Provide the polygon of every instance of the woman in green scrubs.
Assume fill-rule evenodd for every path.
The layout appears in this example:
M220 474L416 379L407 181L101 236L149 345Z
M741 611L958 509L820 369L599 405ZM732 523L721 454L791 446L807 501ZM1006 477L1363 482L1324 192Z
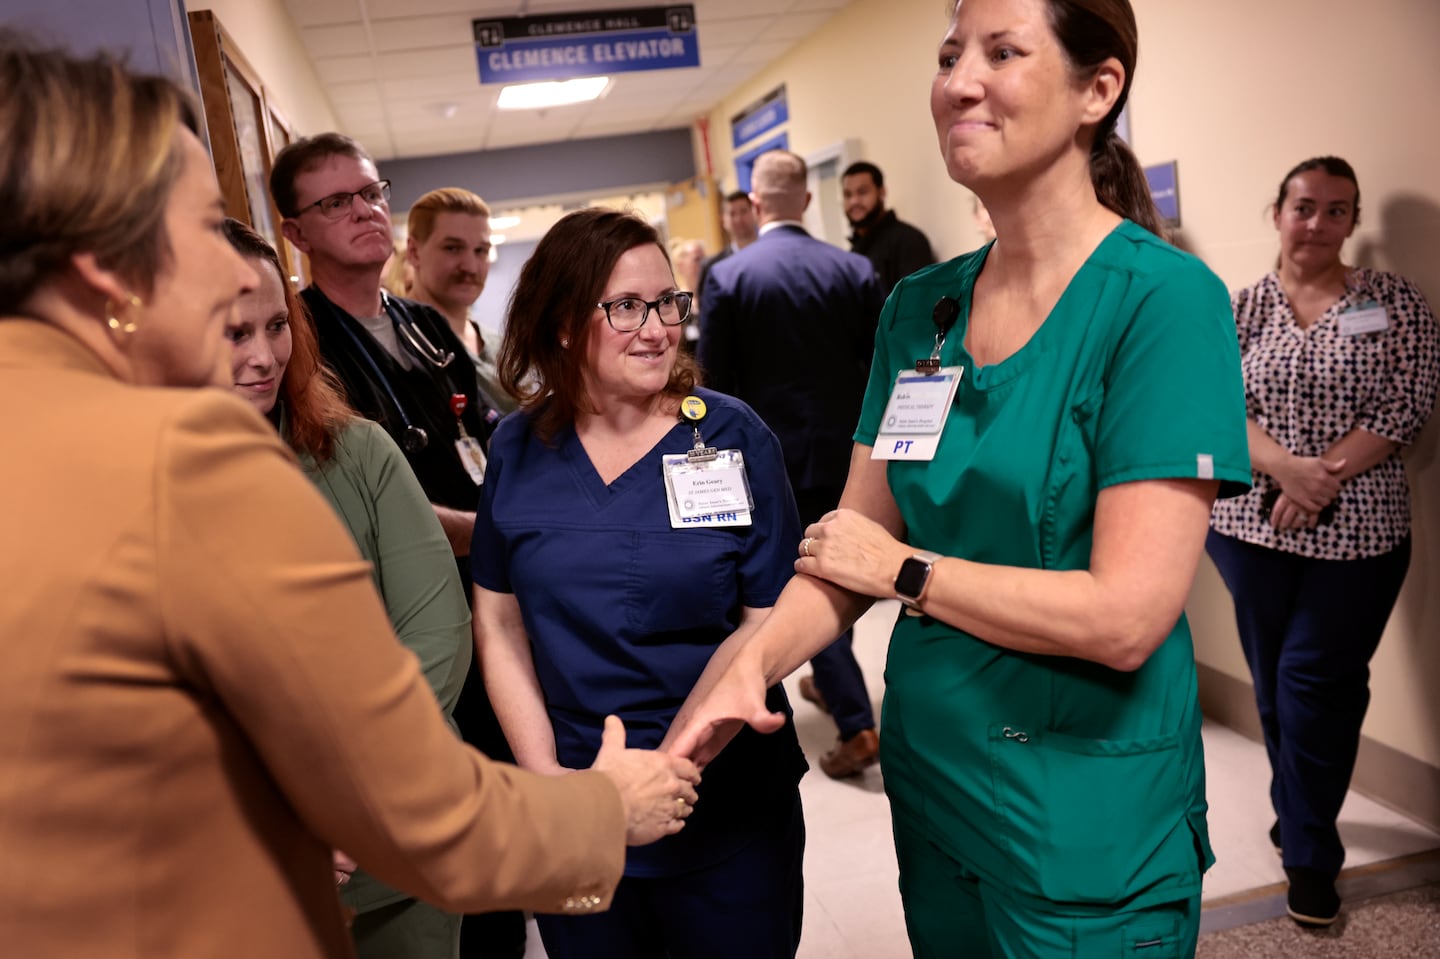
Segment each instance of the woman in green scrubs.
M717 659L676 725L670 748L706 760L743 720L764 730L779 722L763 708L763 691L853 621L878 597L906 602L891 639L881 741L909 933L916 956L1186 956L1196 948L1202 871L1210 864L1199 712L1190 635L1182 611L1203 545L1213 498L1243 490L1250 476L1237 345L1226 288L1200 262L1165 243L1137 161L1113 132L1134 72L1138 35L1127 0L962 0L941 43L930 103L948 173L982 198L998 238L980 250L915 274L896 287L880 319L874 363L842 507L807 529L791 583L761 630Z

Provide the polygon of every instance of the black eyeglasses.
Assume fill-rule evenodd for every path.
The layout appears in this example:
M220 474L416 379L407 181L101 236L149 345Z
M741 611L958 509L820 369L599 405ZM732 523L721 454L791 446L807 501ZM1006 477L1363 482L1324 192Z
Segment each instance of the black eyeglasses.
M312 208L318 208L322 215L331 220L339 220L348 215L353 207L353 199L358 196L373 208L378 208L391 197L391 182L387 179L382 179L368 185L357 191L341 192L326 196L297 210L294 216L298 216Z
M671 292L661 296L655 301L646 301L638 297L620 297L607 302L598 303L597 308L604 309L608 324L617 332L632 332L640 329L647 320L651 309L655 311L662 325L675 326L684 322L689 316L694 297L692 292Z

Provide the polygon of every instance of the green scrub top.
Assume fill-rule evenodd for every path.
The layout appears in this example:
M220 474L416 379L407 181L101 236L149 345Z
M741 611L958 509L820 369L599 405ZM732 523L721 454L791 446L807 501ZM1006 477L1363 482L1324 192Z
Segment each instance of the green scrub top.
M875 356L856 440L872 447L897 373L930 354L936 336L931 312L942 295L958 300L960 315L942 347L942 363L965 369L933 461L889 463L888 482L914 547L984 563L1053 570L1088 569L1097 494L1114 483L1163 478L1219 479L1225 496L1247 489L1250 475L1238 346L1226 288L1202 263L1125 220L1095 249L1030 342L1004 361L979 369L963 347L974 284L990 247L916 273L896 287L880 319ZM901 615L894 630L887 662L882 744L886 785L896 814L981 878L1020 898L1079 913L1177 900L1199 893L1202 872L1213 862L1205 821L1204 771L1192 643L1185 617L1142 667L1130 674L1078 659L1012 652L934 620Z

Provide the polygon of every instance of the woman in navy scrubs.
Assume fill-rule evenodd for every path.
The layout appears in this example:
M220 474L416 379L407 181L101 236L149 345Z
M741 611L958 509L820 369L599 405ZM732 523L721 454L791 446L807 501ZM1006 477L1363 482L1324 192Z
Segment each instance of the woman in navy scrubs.
M750 633L762 622L791 575L800 526L776 437L744 403L696 386L697 368L677 347L694 294L677 290L671 264L654 228L636 216L589 208L567 215L549 231L525 266L513 296L500 361L501 380L521 405L493 435L471 553L475 590L475 636L488 691L521 767L559 775L591 764L608 715L621 717L631 746L657 747L716 647L736 632ZM647 848L632 848L612 909L604 915L536 917L550 959L577 957L791 957L799 946L804 832L797 785L807 766L789 721L777 735L744 732L707 770L686 829ZM790 715L782 688L768 692L769 708Z

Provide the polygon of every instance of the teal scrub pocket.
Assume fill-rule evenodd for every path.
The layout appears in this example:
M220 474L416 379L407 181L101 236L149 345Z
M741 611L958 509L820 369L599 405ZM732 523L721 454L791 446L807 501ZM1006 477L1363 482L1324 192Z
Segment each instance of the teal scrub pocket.
M1181 935L1181 923L1177 920L1163 920L1150 918L1136 920L1125 927L1123 935L1123 950L1121 955L1126 959L1180 959L1190 951L1187 937Z
M1175 735L1143 740L1096 740L1021 726L994 724L988 729L994 799L1002 840L1019 872L1014 887L1052 902L1094 905L1120 903L1176 877L1187 865L1161 848L1194 848L1186 823L1185 778Z

